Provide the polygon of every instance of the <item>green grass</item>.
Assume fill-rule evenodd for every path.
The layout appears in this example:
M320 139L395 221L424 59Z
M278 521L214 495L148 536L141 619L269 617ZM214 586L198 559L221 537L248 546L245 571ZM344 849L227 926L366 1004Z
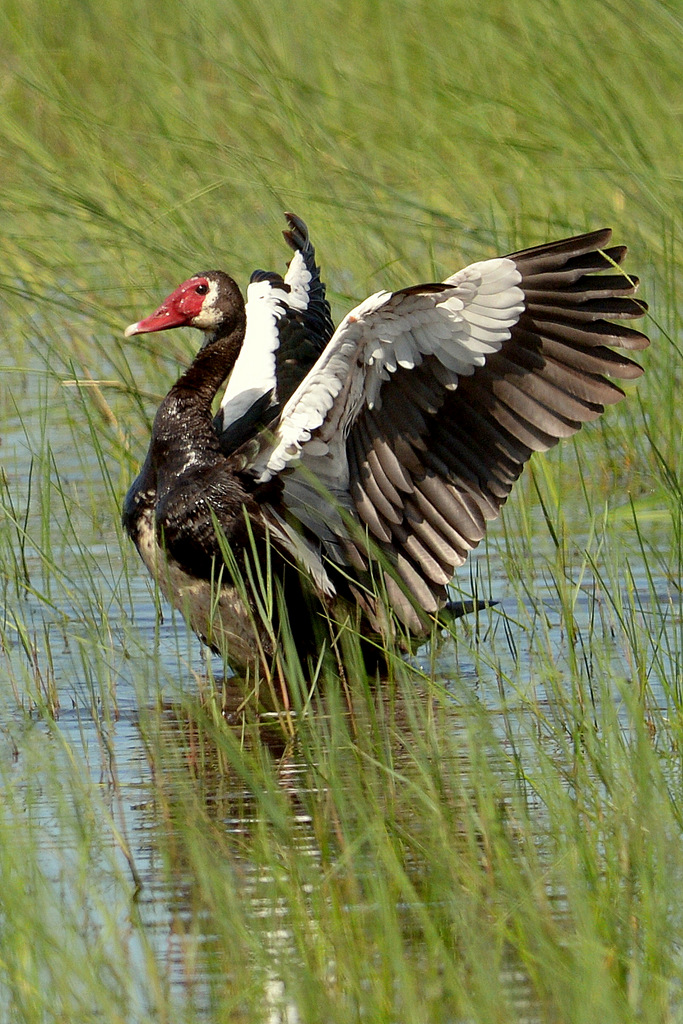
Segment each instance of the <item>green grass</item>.
M655 0L460 3L417 0L333 3L110 3L5 0L0 13L1 426L0 529L0 1019L9 1022L420 1022L674 1022L683 1018L681 945L683 690L680 357L681 175L680 61L683 10ZM352 637L345 642L345 687L322 673L314 689L286 648L281 663L292 706L279 715L223 714L229 687L176 616L160 603L119 526L119 504L143 456L154 408L197 341L176 332L126 342L121 332L191 272L217 265L245 284L254 267L283 268L282 213L289 208L308 220L338 317L370 291L442 276L475 259L609 223L631 249L627 270L639 274L652 314L645 375L620 406L530 467L469 569L480 591L502 602L404 663L397 659L379 688L364 678Z

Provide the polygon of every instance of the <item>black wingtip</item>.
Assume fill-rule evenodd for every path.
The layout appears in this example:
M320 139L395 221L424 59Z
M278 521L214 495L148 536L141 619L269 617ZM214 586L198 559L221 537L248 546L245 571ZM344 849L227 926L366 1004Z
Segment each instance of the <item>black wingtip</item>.
M253 271L250 277L250 283L254 283L264 281L269 281L272 287L280 289L286 292L290 292L290 286L286 284L282 276L276 272L258 269Z
M604 251L608 248L612 235L612 228L603 228L598 230L562 239L548 243L543 243L508 254L507 258L514 260L521 259L526 260L548 258L552 260L561 259L566 256L578 257L596 250ZM625 254L627 248L623 247Z
M295 251L306 251L310 246L310 241L307 226L303 220L296 215L286 211L284 215L289 225L289 230L284 230L282 233L288 245Z

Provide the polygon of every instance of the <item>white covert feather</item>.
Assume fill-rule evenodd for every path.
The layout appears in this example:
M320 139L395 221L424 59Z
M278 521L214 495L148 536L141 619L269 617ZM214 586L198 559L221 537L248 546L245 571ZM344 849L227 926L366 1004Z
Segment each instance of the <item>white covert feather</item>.
M291 297L280 288L274 288L268 280L252 282L248 287L246 308L247 324L243 344L227 385L221 404L224 428L237 420L260 398L269 391L276 389L276 353L279 343L279 335L277 324L284 312L284 304Z
M470 375L501 347L524 309L524 295L518 284L522 278L511 259L500 258L474 263L447 279L448 291L399 293L379 292L366 299L344 318L324 352L284 408L273 445L263 451L253 470L258 480L265 482L297 457L336 492L348 481L345 447L348 431L364 404L371 408L381 405L381 385L399 367L412 368L420 364L424 356L436 356L442 368L434 367L441 384L453 390L460 375Z
M304 258L300 251L296 251L289 265L284 281L290 288L288 299L289 305L296 310L305 311L308 306L310 286L312 276L306 266Z

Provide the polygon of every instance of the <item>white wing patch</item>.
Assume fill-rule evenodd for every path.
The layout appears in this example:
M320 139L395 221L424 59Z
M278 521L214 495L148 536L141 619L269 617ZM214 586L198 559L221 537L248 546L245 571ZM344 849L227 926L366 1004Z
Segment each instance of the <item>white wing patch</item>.
M291 303L291 296L281 289L273 287L269 280L252 282L248 287L246 309L247 323L244 341L228 382L221 404L224 428L237 420L249 410L256 401L268 392L276 389L276 352L279 345L278 322L284 313L286 302Z
M264 450L252 469L260 482L265 482L299 456L334 493L342 492L349 483L345 447L349 429L363 406L381 406L381 386L398 367L412 368L420 364L425 356L437 357L441 384L454 390L461 375L469 376L503 345L524 309L524 295L518 285L522 278L512 259L498 258L473 264L444 281L445 288L392 293L379 291L355 308L340 324L324 352L284 408L273 444Z
M288 296L288 303L294 310L305 311L308 307L310 287L312 276L307 267L301 251L296 251L290 262L284 280L291 290Z

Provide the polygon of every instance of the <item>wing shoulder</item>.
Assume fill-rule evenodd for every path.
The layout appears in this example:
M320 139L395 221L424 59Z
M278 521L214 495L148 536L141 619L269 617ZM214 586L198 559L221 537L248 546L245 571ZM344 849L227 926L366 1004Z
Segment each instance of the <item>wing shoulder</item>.
M264 454L256 470L262 480L280 471L314 440L327 445L346 436L360 409L381 404L381 388L399 368L412 369L431 356L440 387L455 388L459 375L471 375L477 366L483 366L488 355L499 350L523 309L523 295L517 284L521 278L512 261L502 258L472 265L444 282L415 286L391 293L382 290L366 299L344 318L325 350L282 411L271 451Z
M251 468L259 481L281 474L290 510L326 545L343 536L347 564L366 564L374 549L395 568L386 586L397 614L413 629L445 602L448 579L483 537L488 521L496 517L532 452L549 448L624 396L611 378L634 379L641 368L618 350L643 348L648 339L622 322L643 315L644 305L633 298L638 281L618 270L626 249L608 246L609 232L597 232L473 264L444 281L371 296L346 316L315 365L288 402ZM340 525L321 493L327 489L348 514Z

